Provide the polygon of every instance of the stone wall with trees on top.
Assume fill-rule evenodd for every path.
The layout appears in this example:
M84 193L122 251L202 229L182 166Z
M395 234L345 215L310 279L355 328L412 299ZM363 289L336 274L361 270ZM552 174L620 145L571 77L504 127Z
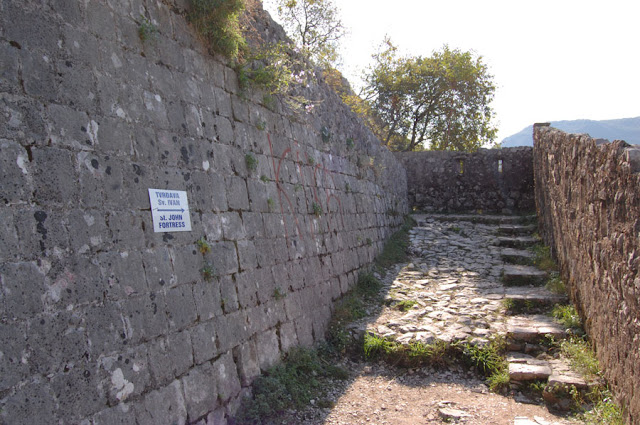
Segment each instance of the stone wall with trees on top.
M62 423L105 424L224 423L254 378L294 345L308 345L322 339L336 299L349 290L407 213L405 170L321 80L302 90L314 107L292 112L281 99L255 90L241 90L236 72L221 56L211 57L185 18L187 1L153 0L22 1L4 0L0 4L0 254L0 422L15 424ZM192 231L154 233L148 188L187 191ZM256 20L271 38L282 37L282 32L259 7Z

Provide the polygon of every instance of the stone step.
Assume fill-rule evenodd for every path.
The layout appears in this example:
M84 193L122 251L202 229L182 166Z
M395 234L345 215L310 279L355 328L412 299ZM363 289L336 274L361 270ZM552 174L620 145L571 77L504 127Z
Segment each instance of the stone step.
M547 273L531 266L521 265L505 265L503 269L502 280L505 286L512 286L543 285L546 281L548 277Z
M520 353L509 353L507 357L509 376L511 381L523 382L523 381L546 380L552 375L553 371L550 364L545 360L539 360L532 356Z
M511 248L503 248L500 253L502 260L507 263L514 264L529 265L533 265L534 260L535 256L531 251Z
M503 224L499 226L497 231L499 235L512 236L531 235L538 227L534 224L525 225L511 224Z
M508 237L505 236L497 238L498 246L503 247L514 248L521 249L531 247L535 245L540 242L537 238L530 236L514 236Z
M552 293L547 289L543 287L523 287L515 286L505 288L505 292L504 299L507 300L508 314L521 313L531 314L536 313L541 313L547 311L556 304L567 302L567 296Z
M528 347L545 341L546 337L551 337L556 341L566 338L566 331L550 317L543 315L519 315L507 318L506 326L507 330L507 335L512 351L527 351Z
M419 223L428 219L432 219L438 221L449 222L464 221L476 223L502 225L513 224L511 225L523 224L527 224L535 220L536 216L534 215L521 216L509 215L493 215L471 214L430 214L426 215L420 214L416 214L412 217Z

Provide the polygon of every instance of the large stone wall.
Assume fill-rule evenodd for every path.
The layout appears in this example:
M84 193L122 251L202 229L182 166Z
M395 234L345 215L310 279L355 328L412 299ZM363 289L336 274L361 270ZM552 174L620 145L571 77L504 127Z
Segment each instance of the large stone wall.
M640 414L640 312L640 147L632 147L621 141L610 143L600 143L586 135L571 135L541 124L534 127L534 156L536 199L541 235L557 257L563 276L567 282L571 298L578 307L609 382L627 410L627 423L640 424Z
M369 264L407 211L405 170L322 82L304 93L318 103L312 114L291 117L280 101L264 106L261 92L240 93L235 72L222 61L211 57L186 22L180 0L56 0L52 1L4 0L0 4L0 313L0 422L8 424L141 424L225 423L225 416L234 410L252 379L294 345L309 345L323 337L333 303L354 284L361 269ZM187 191L192 232L153 233L148 188ZM158 33L143 43L137 33L142 14L158 27ZM262 15L262 28L273 36L283 31ZM201 255L196 241L204 237L212 251ZM213 264L213 278L207 281L201 271L207 262ZM257 170L247 169L246 154L257 158ZM327 142L320 136L323 126L332 134Z
M534 211L532 153L532 148L521 148L491 149L481 149L474 153L441 151L394 153L407 170L409 202L411 208L432 212L487 212L510 213Z

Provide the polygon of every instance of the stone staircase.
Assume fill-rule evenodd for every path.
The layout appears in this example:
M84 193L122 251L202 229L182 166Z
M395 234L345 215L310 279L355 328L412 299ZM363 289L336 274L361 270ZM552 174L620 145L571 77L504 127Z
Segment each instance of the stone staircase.
M525 395L529 383L534 382L539 386L545 385L544 400L553 408L568 409L572 401L562 396L571 385L579 389L587 389L591 384L577 373L572 371L567 362L558 355L558 350L550 350L549 341L557 342L567 337L567 332L548 315L555 304L568 302L566 296L552 293L544 287L549 275L533 266L534 254L527 249L540 242L533 234L536 229L533 216L439 215L414 215L418 225L410 232L413 262L385 281L388 293L385 307L377 320L367 325L364 331L405 344L420 342L427 344L440 340L447 342L465 341L481 345L494 335L506 336L508 347L507 359L512 392L523 401L536 402ZM408 310L395 308L408 302L412 304Z

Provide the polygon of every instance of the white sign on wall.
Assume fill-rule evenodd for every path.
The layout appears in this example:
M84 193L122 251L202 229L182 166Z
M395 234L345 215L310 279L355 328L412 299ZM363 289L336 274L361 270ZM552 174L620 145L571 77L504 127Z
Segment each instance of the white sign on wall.
M165 190L148 188L154 228L154 232L166 232L191 231L191 225L188 201L186 191Z

